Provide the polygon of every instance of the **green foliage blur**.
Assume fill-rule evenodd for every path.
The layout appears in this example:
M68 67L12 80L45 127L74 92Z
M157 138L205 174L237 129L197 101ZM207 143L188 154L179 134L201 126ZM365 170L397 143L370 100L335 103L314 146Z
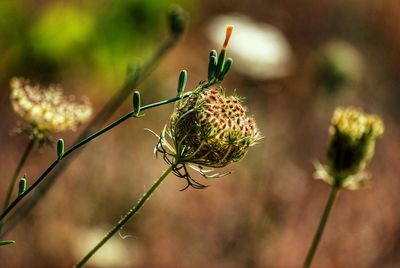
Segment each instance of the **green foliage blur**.
M178 3L183 1L161 0L93 1L86 1L82 4L77 1L45 1L17 0L15 1L0 1L0 49L1 53L0 62L0 80L5 82L12 76L25 76L47 82L58 81L61 72L72 76L83 75L90 80L102 77L102 83L112 80L122 79L125 74L127 64L151 53L166 30L166 12L172 3ZM190 5L190 1L185 1L185 6Z

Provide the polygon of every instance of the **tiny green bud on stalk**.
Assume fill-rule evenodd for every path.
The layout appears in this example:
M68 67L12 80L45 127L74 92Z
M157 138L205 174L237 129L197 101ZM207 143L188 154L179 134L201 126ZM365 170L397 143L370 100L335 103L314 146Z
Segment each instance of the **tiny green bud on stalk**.
M138 117L140 112L141 102L140 94L139 91L135 91L133 94L133 117Z
M215 50L211 50L210 53L209 57L217 57L217 51Z
M226 56L226 50L224 49L222 49L219 55L215 72L215 75L216 77L220 77L225 62Z
M27 181L26 182L26 177L25 175L20 179L19 184L18 196L24 193L26 189Z
M3 240L5 241L0 241L0 246L6 245L13 244L16 242L12 240Z
M211 80L215 75L216 70L217 66L217 57L215 52L215 55L211 56L210 56L209 60L208 71L208 80L211 81Z
M57 143L57 152L58 160L61 160L64 154L64 141L63 139L59 139Z
M177 95L178 97L182 97L187 81L187 72L186 70L182 70L180 74L178 82Z
M225 62L223 66L222 72L221 73L219 77L220 80L223 80L225 75L226 75L230 68L233 63L233 62L232 58L228 58Z

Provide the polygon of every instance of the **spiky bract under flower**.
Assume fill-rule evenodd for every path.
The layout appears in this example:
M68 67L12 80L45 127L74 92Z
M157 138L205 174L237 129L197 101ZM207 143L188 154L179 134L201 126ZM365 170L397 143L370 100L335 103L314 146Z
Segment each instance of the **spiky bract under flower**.
M74 130L80 124L87 120L90 116L92 112L92 108L89 104L88 100L84 99L79 102L75 100L73 96L65 97L60 86L52 85L46 88L36 85L31 84L30 81L23 78L13 78L10 83L11 89L11 99L12 105L16 113L20 115L26 123L30 125L30 131L34 138L46 137L46 133L53 133L68 130Z
M251 116L246 115L246 110L242 105L242 99L238 96L226 96L223 88L213 88L196 91L189 97L178 102L174 112L170 119L169 130L174 144L176 156L180 162L193 163L202 166L218 168L226 166L230 163L238 161L244 157L250 146L254 145L261 137L254 120Z

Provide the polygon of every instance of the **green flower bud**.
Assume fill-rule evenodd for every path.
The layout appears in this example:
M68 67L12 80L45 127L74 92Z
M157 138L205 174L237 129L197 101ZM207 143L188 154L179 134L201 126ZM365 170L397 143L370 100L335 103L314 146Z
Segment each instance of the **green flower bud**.
M334 184L341 185L350 176L354 175L363 170L373 156L375 144L375 140L383 134L384 128L382 121L378 116L366 114L362 110L354 108L337 108L334 113L330 130L331 138L327 154L328 158L328 173L336 180Z
M244 157L250 146L254 145L261 137L253 118L246 115L246 110L242 105L242 99L237 96L225 96L223 88L217 89L206 89L195 92L189 97L178 102L175 110L170 119L169 130L175 147L177 160L183 163L193 163L202 166L218 168L226 166L230 163L238 161Z

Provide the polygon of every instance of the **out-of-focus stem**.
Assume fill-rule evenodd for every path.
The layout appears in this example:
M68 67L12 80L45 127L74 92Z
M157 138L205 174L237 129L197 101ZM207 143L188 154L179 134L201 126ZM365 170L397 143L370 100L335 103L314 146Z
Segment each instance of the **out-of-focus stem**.
M148 62L145 63L142 69L137 68L134 72L129 73L122 87L117 91L75 141L77 143L86 137L95 130L102 126L106 122L129 95L139 84L151 74L161 60L175 45L180 38L181 35L172 34L153 55ZM61 162L61 163L58 167L52 174L48 176L45 182L41 183L29 200L17 208L4 224L0 234L0 237L2 237L15 227L43 197L67 167L71 164L74 159L73 157Z
M310 247L306 258L303 265L303 268L308 268L310 267L317 248L319 244L321 238L328 219L330 214L330 212L336 199L337 194L341 187L337 186L332 186L331 192L328 199L317 229L314 235L311 246Z
M54 161L45 171L26 191L21 194L7 207L3 211L0 216L0 222L5 218L12 209L43 181L52 170L65 158L77 149L81 147L102 134L110 130L121 123L130 118L134 115L134 112L132 111L100 130L79 142L66 151L61 158ZM174 98L150 104L143 106L140 110L142 111L156 107L160 106L188 97L192 92L187 92L182 96L178 96Z

